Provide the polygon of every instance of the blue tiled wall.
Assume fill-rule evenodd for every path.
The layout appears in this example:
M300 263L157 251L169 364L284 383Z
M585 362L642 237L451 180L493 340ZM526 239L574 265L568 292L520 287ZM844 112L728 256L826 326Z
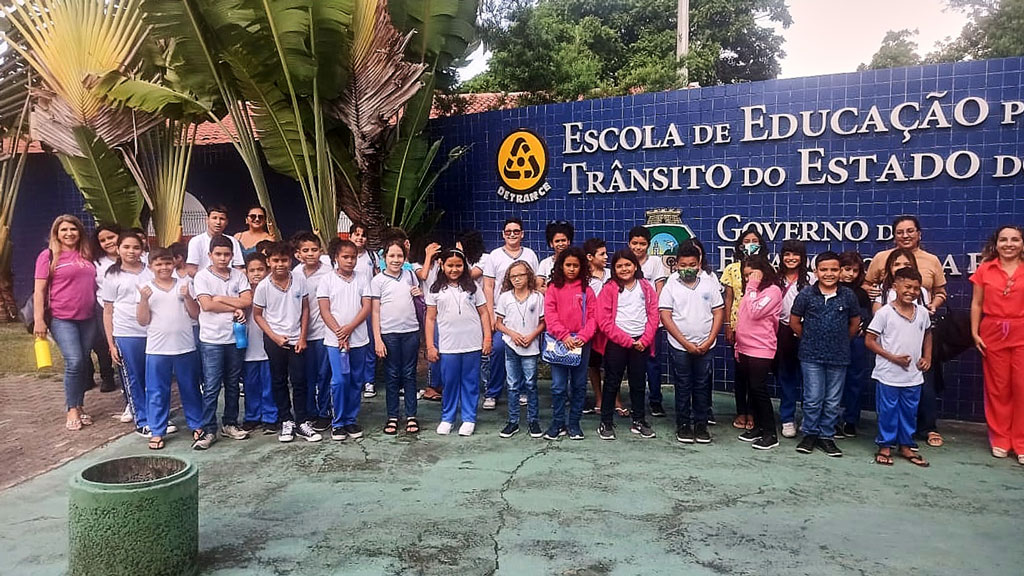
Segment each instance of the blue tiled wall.
M809 252L854 249L869 257L892 243L875 239L875 226L889 224L893 216L906 213L918 215L924 228L924 248L941 256L952 253L962 275L949 277L950 305L964 310L969 306L968 253L979 252L985 238L998 223L1024 221L1024 177L993 179L994 154L1024 155L1020 126L1024 124L1024 115L1003 126L1001 102L1023 100L1021 59L1005 59L742 84L523 108L436 120L431 124L434 135L444 138L444 147L472 144L471 152L444 175L437 188L436 203L447 212L442 226L450 231L473 228L483 231L491 249L501 243L500 232L503 219L514 214L525 220L526 244L543 256L550 252L543 241L543 227L552 219L570 219L575 225L577 242L594 235L605 238L613 248L622 247L629 227L644 223L646 210L665 208L681 209L681 218L707 246L714 266L719 267L719 247L729 244L717 238L716 225L725 214L739 214L744 221L867 221L873 232L864 242L809 242ZM870 107L876 105L889 126L889 111L902 102L919 102L921 114L904 113L905 120L924 119L932 101L937 99L953 127L914 131L906 144L900 131L842 136L829 132L815 139L798 133L789 139L765 142L743 142L742 106L765 105L769 114L856 107L862 123ZM924 182L876 182L797 186L800 148L825 148L825 157L878 154L883 162L868 172L876 177L891 153L908 167L912 152L933 152L945 157L958 150L971 150L982 159L979 175L963 181L945 175ZM734 171L733 183L718 191L704 185L698 191L628 192L570 195L571 180L562 163L587 162L588 169L604 171L606 184L616 159L626 168L723 163ZM540 201L514 205L498 196L497 150L505 136L519 128L529 128L546 141L550 165L546 178L552 189ZM676 123L687 145L681 148L565 155L565 123L582 122L585 129ZM941 406L943 416L983 420L980 367L976 353L969 352L947 366L947 388ZM788 171L787 183L777 188L740 186L739 168L781 166ZM983 98L990 106L989 118L973 128L953 123L954 104L967 97ZM692 146L689 130L695 124L729 123L733 142L721 145ZM725 345L719 346L715 362L716 388L729 389L731 374ZM771 248L778 251L782 239L776 239Z

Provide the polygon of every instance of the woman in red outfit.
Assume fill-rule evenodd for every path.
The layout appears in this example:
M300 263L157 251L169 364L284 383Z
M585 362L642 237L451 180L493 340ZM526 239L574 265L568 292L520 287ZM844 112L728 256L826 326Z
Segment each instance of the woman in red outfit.
M971 331L977 348L983 357L985 411L993 457L1006 458L1011 451L1015 453L1019 464L1024 465L1024 266L1021 261L1024 250L1024 230L1016 225L1001 226L987 243L983 251L983 262L969 279L973 285L973 295L971 309Z

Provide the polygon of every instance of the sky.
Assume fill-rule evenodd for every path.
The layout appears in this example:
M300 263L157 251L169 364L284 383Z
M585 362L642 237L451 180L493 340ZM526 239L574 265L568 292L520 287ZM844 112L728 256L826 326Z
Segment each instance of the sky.
M941 0L789 0L790 12L795 23L787 29L778 28L779 33L785 38L784 48L787 54L781 62L781 78L787 78L854 71L860 63L870 61L888 30L915 29L919 31L917 39L920 54L924 55L933 49L935 42L958 35L965 22L961 13L945 10L945 3ZM460 71L460 78L468 79L486 69L486 56L481 49L471 56L470 63Z

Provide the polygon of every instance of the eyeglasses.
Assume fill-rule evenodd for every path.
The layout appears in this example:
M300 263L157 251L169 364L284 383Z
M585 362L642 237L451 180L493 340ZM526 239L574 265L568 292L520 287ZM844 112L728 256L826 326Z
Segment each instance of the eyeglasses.
M512 237L516 236L521 235L523 231L520 229L513 229L509 230L504 230L504 235Z
M248 219L253 221L266 219L265 218L265 216L261 214L248 214L247 217Z
M906 237L916 235L919 231L916 229L909 229L905 230L900 230L895 232L895 236Z

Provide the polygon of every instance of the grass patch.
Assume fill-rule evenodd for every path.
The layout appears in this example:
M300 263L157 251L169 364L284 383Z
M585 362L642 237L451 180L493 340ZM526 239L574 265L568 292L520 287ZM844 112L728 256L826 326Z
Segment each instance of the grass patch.
M36 369L34 349L34 339L32 335L28 334L23 323L5 323L0 325L0 351L0 375L20 375L33 374L43 378L57 377L63 374L63 361L56 343L50 338L51 355L53 362L53 367L40 370Z

